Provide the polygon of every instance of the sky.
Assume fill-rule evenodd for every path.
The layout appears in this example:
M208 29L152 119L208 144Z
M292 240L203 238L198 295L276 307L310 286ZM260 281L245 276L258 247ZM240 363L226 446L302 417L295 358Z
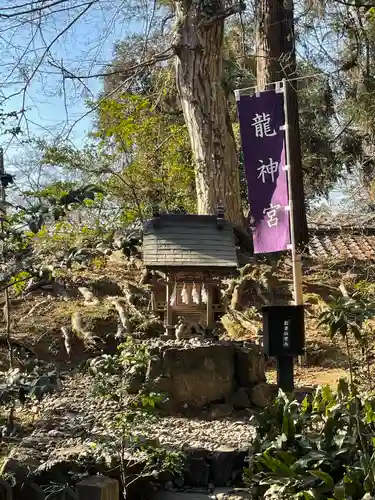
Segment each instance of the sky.
M73 8L69 10L40 18L28 16L27 22L20 23L19 18L1 19L1 14L8 12L11 6L23 4L28 0L0 0L0 102L5 111L21 110L25 106L27 120L20 123L26 135L54 139L59 133L69 137L69 141L78 147L82 145L91 129L93 114L87 114L86 99L95 98L102 89L102 80L98 78L83 79L84 86L76 80L63 80L61 72L53 66L61 63L76 75L90 75L102 72L105 65L113 59L114 44L135 32L143 33L146 25L137 17L136 4L151 11L154 0L100 0L92 7L59 38L54 40L86 7L73 7L87 4L87 0L66 0ZM15 164L14 159L25 154L25 150L16 139L0 136L7 164ZM38 67L41 57L53 40L54 42L48 55ZM25 95L21 92L26 80L36 71L29 84ZM55 0L43 0L51 3ZM334 204L338 203L335 195Z
M62 36L52 46L51 53L39 67L27 88L25 103L27 122L23 121L22 127L30 136L53 137L62 132L69 133L69 138L77 147L83 142L92 125L92 115L84 116L87 112L86 99L95 98L102 89L102 80L98 78L83 79L86 88L77 81L65 80L64 86L61 72L52 65L61 63L75 74L85 75L101 73L105 64L111 61L115 42L122 40L130 34L142 30L142 24L138 22L129 23L129 17L118 8L122 5L120 0L104 0L89 10ZM51 42L84 8L80 8L50 16L42 21L40 29L36 28L37 22L21 24L13 20L0 20L0 52L2 56L0 67L0 98L3 102L2 106L5 111L19 110L23 108L24 95L21 91L25 84L25 74L28 79L38 64L46 48ZM16 139L9 144L9 137L3 137L2 144L9 160L20 151L20 146ZM0 16L10 2L25 3L20 0L0 0ZM77 0L70 0L77 5Z

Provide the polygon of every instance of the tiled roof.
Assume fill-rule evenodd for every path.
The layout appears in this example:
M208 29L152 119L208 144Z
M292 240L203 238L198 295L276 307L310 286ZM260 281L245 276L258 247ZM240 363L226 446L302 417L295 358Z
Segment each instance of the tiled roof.
M223 220L220 228L216 216L198 215L161 215L161 216L145 222L143 237L143 260L147 268L168 267L194 267L217 268L236 268L238 264L232 224Z
M363 228L337 227L319 227L309 229L310 238L309 243L310 256L316 259L356 260L359 261L375 261L375 227L371 228L367 227Z

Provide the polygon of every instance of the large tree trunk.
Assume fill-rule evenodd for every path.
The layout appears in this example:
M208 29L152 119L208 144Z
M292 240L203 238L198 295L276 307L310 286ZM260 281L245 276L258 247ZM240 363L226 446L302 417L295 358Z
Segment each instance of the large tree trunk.
M296 73L296 65L293 0L258 0L257 59L257 83L260 88L265 88L267 84L277 81L294 77ZM289 81L288 116L291 131L290 138L290 159L293 170L291 188L293 199L296 243L301 247L306 248L308 241L308 231L306 218L301 151L297 89L296 81Z
M225 18L233 7L229 7L220 1L209 3L186 1L176 2L176 39L175 43L177 84L185 120L188 130L195 161L195 172L198 207L198 214L215 214L218 202L223 201L227 218L235 224L242 225L244 217L241 205L239 173L237 152L225 94L222 85L222 59L224 26ZM207 13L207 6L215 9L215 14Z
M271 82L279 81L283 78L283 74L280 61L283 51L283 25L281 21L284 17L283 6L283 0L257 0L257 19L256 44L257 70L257 84L260 89L264 89Z

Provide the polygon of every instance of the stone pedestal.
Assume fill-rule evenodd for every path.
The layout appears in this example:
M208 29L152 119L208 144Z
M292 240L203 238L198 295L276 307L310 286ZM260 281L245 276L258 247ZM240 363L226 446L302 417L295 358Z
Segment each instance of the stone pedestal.
M119 500L119 483L117 480L104 476L99 475L97 476L92 476L80 482L76 486L76 491L77 491L79 500Z
M12 491L12 487L7 482L3 481L0 480L0 500L12 500L13 498Z

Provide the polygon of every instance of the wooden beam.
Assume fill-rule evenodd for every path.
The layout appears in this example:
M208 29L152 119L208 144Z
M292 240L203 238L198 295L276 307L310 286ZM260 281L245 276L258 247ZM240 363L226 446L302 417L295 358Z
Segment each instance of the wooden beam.
M226 276L237 275L238 271L237 267L209 267L207 270L207 266L167 266L169 267L160 266L154 265L156 266L147 266L147 269L162 273L166 275L170 275L172 278L172 275L181 272L189 272L204 273L205 275L218 276Z

